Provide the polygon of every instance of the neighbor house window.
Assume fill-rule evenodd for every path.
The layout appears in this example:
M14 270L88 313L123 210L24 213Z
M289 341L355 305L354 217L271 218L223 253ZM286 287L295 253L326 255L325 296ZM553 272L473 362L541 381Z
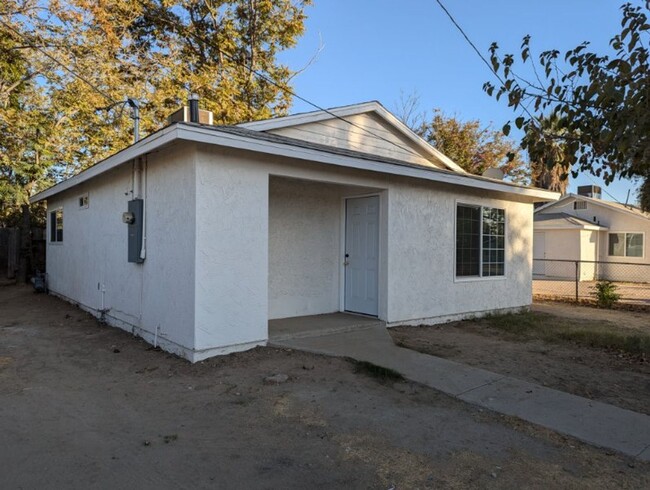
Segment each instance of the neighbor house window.
M456 277L482 277L503 276L505 272L505 211L501 209L458 204L457 208L456 227Z
M50 212L50 242L63 242L63 209L57 209L57 210Z
M644 237L642 233L609 233L609 256L632 257L642 257L643 255Z

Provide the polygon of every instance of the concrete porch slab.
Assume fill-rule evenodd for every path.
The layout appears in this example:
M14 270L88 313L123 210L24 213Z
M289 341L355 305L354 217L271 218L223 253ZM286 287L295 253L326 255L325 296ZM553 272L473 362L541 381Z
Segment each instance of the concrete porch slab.
M318 337L324 335L349 332L374 327L385 327L385 323L379 319L339 312L336 313L275 319L269 321L269 343L301 338Z

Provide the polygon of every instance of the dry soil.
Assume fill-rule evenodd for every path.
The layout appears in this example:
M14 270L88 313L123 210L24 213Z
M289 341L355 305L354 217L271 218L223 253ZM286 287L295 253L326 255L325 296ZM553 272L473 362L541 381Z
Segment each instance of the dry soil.
M432 327L404 327L389 329L394 341L400 345L425 353L461 362L491 371L551 387L556 389L643 413L650 414L650 359L623 354L617 351L590 348L572 344L550 343L539 340L523 341L494 328L479 320L455 322ZM650 332L650 313L609 310L558 303L535 304L532 310L549 315L549 322L558 317L587 321L610 322L613 328Z
M23 287L0 287L0 488L248 488L590 488L650 488L650 465L594 448L508 417L496 415L411 383L381 380L359 371L351 361L286 350L263 348L194 364L154 349L125 332L105 326L73 306ZM263 383L266 376L280 373L290 376L287 382L275 385Z

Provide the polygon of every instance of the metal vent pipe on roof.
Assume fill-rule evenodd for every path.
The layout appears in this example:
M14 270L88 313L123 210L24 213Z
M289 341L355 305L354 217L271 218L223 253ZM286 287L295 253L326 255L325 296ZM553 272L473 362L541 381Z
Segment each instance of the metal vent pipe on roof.
M188 99L189 103L189 114L190 122L195 123L199 123L199 96L196 94L191 94Z

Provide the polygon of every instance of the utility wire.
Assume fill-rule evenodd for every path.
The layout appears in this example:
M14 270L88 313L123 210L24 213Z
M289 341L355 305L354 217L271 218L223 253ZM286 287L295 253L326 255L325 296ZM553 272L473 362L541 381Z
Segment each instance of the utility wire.
M298 94L289 88L276 82L264 73L244 63L233 56L227 53L220 48L217 48L220 54L230 61L246 69L252 74L297 99L320 111L321 111L345 123L357 128L374 137L390 144L400 149L422 159L422 155L417 153L411 149L381 136L366 128L344 118ZM196 40L202 43L209 44L209 41L193 32L189 32L188 34ZM173 23L169 21L161 17L160 19L169 25ZM141 5L145 6L143 2L140 0Z
M467 42L483 62L502 85L506 85L502 78L469 37L464 30L445 6L441 0L435 0L440 7ZM541 123L538 118L533 115L524 105L521 105L522 109L527 113L530 118L540 122L540 129L541 127Z
M446 7L441 0L435 0L436 2L444 12L453 24L487 67L492 74L497 78L502 85L506 85L502 78L476 46ZM531 113L527 107L522 104L521 106L524 111L529 115L531 119L535 119L540 125L541 130L541 121ZM606 190L602 191L612 198L616 203L623 204ZM586 174L595 186L597 185L590 175Z
M94 90L108 100L113 104L120 104L118 102L87 79L68 67L62 62L48 53L43 49L32 42L27 36L20 32L4 21L0 20L0 24L2 25L25 42L30 47L38 51L61 67L66 71L76 78L82 81L88 85Z
M592 183L593 184L597 186L606 194L616 202L627 207L627 204L625 204L621 203L618 199L606 190L607 189L602 187L598 184L597 184L590 174L586 173L585 174Z

